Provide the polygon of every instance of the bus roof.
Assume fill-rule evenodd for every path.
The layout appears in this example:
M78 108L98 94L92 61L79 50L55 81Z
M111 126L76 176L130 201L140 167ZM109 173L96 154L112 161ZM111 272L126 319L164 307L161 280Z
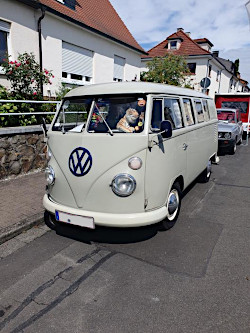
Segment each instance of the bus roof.
M140 82L111 82L113 83L96 84L92 84L85 86L80 87L73 89L65 95L65 98L72 97L82 96L99 95L132 94L165 94L186 96L197 97L201 98L212 99L212 98L204 94L191 89L183 88L170 85L156 83Z

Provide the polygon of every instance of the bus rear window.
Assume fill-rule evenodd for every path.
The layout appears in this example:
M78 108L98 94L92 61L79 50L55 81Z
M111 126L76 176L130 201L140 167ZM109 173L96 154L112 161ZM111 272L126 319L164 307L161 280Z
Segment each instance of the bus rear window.
M246 101L223 101L221 104L221 108L230 108L237 109L242 113L247 113L248 108L248 104L250 104Z

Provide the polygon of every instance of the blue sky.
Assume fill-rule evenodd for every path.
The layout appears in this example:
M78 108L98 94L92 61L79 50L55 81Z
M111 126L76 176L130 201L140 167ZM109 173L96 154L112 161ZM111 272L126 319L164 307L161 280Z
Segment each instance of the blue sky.
M245 5L248 0L135 0L109 0L112 4L132 34L142 47L147 50L154 46L176 31L180 26L186 32L190 32L193 39L206 37L214 44L213 50L220 51L219 56L223 58L233 60L240 59L240 69L241 77L250 83L250 28L249 21Z

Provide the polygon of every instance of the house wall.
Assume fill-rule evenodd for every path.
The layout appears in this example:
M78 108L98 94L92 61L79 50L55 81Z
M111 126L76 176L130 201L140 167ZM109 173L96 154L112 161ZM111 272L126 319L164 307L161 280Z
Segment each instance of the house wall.
M1 0L1 4L0 19L7 21L11 23L11 27L9 35L8 44L8 52L12 59L17 59L18 53L22 53L26 51L33 52L38 59L39 50L38 45L37 22L36 14L34 10L15 1ZM4 85L9 87L9 83L1 73L0 69L0 84Z
M124 75L124 81L132 81L136 76L139 81L140 74L141 54L129 48L86 30L47 12L42 22L43 67L52 71L55 77L52 81L52 85L44 86L44 95L54 95L56 90L60 87L62 76L62 41L64 41L93 51L93 77L91 83L113 82L114 60L114 54L125 58ZM38 42L37 21L41 15L41 11L33 9L16 1L1 0L1 9L0 18L11 22L11 30L10 34L11 48L11 53L14 61L19 53L28 52L33 52L38 60L39 49ZM0 84L8 85L4 77L0 74ZM71 81L71 83L79 83L79 81ZM89 85L89 82L84 83Z

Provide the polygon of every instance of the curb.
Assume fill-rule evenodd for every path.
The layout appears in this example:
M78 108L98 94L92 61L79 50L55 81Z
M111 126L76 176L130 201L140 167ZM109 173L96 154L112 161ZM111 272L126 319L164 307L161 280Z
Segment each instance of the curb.
M7 227L0 230L0 245L9 240L15 237L20 234L24 231L26 231L34 226L41 225L44 221L44 216L43 212L41 212L22 220L17 223Z

